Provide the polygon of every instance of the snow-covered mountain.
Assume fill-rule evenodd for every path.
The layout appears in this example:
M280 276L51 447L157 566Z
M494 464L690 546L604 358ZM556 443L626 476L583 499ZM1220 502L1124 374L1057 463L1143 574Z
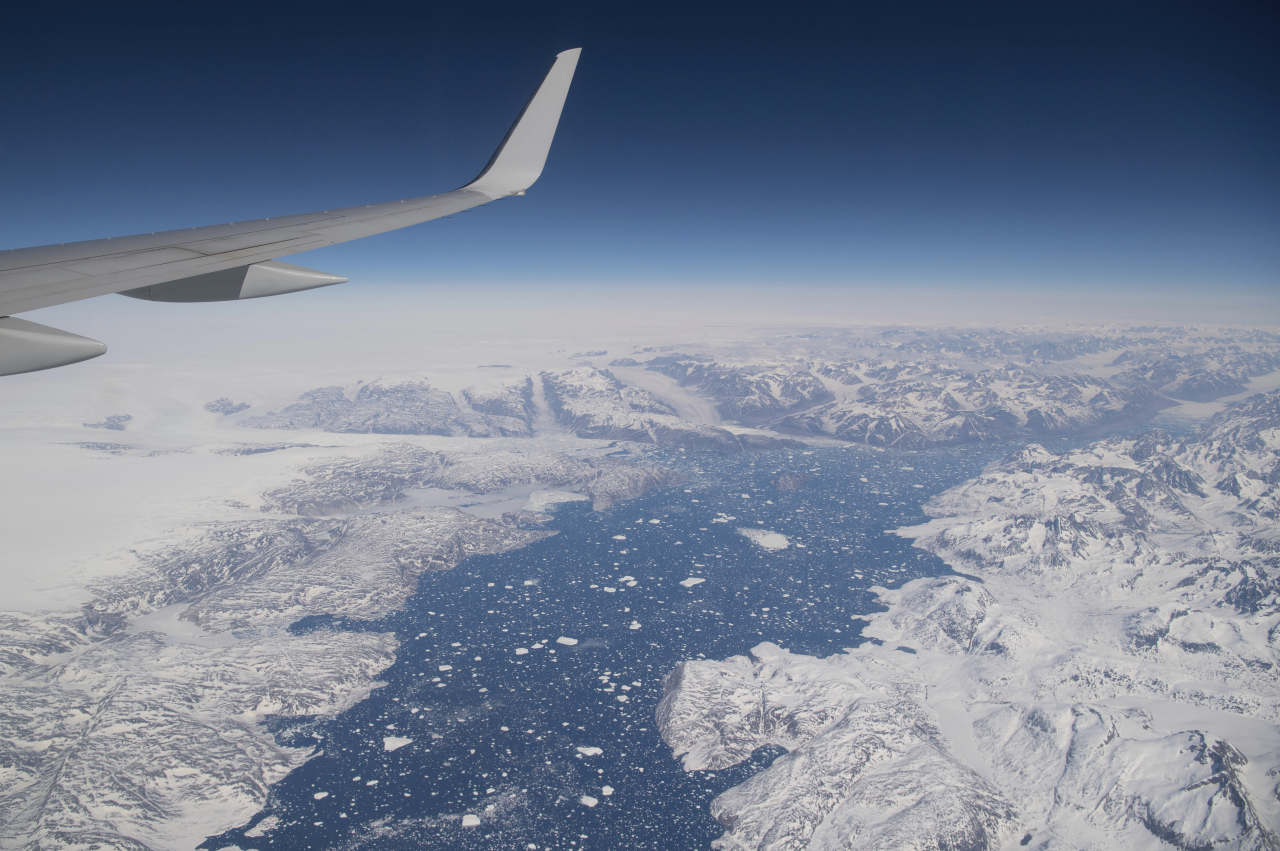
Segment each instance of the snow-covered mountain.
M708 399L726 421L768 426L784 434L824 436L857 443L912 450L942 445L1068 435L1094 435L1147 421L1160 410L1182 401L1207 402L1243 392L1249 380L1280 368L1280 338L1271 333L1245 329L1121 328L1074 334L1033 329L924 332L918 329L891 329L872 334L855 332L787 337L737 351L713 348L703 352L662 354L642 362L646 369L670 377L678 386ZM613 362L620 366L640 366L641 362L626 357Z
M460 407L451 394L422 381L388 381L376 380L360 386L350 400L342 386L322 387L303 393L297 402L279 411L243 419L239 425L254 428L291 429L319 429L330 432L360 434L390 434L489 437L526 437L532 434L531 384L527 381L510 386L476 386L465 389L462 395L471 409Z
M1228 409L1183 441L1157 431L1132 438L1104 440L1062 456L1032 445L929 502L930 523L898 531L951 564L959 574L919 579L893 590L877 589L886 611L867 614L864 634L875 641L841 655L816 660L762 644L748 657L685 663L669 676L659 717L664 737L689 770L732 766L766 743L788 749L772 766L714 800L713 812L726 830L719 847L761 849L1031 847L1121 849L1280 849L1280 523L1280 393L1272 391Z
M135 553L135 569L97 583L93 600L80 611L0 614L0 848L188 848L249 818L264 802L270 785L309 758L313 748L281 747L262 722L270 715L297 717L337 713L363 699L396 655L395 635L325 629L298 635L287 628L308 615L367 618L401 607L425 570L449 570L471 555L519 548L550 534L441 507L411 507L338 517L343 510L394 502L404 488L426 484L480 493L521 484L581 490L603 506L676 481L668 471L600 459L580 460L554 453L439 454L394 444L375 454L317 464L292 483L263 495L265 517L195 524Z
M682 387L693 388L702 395L715 400L722 417L748 423L766 421L800 408L806 408L835 399L833 395L805 366L773 364L767 365L731 366L671 354L648 361L648 369L672 377Z
M772 330L720 329L641 347L623 339L533 340L491 351L489 332L432 351L432 373L391 373L360 384L346 359L279 372L247 359L232 371L220 355L202 372L146 374L125 363L103 380L12 396L3 427L10 487L3 576L14 591L0 613L0 848L188 848L256 813L272 785L313 753L277 742L263 719L333 714L366 698L399 649L394 635L342 630L289 631L301 617L370 618L402 606L424 573L538 541L554 503L588 498L598 510L682 480L674 472L606 456L616 448L644 456L654 444L683 450L689 477L715 477L716 453L803 448L780 432L816 437L807 453L840 439L899 449L1101 431L1142 420L1180 399L1186 416L1208 416L1205 401L1276 385L1280 337L1256 330L1223 328L979 329L845 328ZM1275 848L1280 812L1277 586L1280 568L1276 393L1228 409L1198 435L1182 440L1157 431L1057 455L1033 444L930 503L931 523L901 531L961 572L878 591L886 611L866 614L865 633L881 643L822 660L763 645L726 662L688 661L670 676L660 718L664 735L691 770L735 765L763 744L787 749L773 766L715 799L724 848ZM772 481L784 492L829 474L800 452ZM724 527L765 553L804 544L761 529ZM370 369L415 369L428 359L417 353L372 357ZM616 374L577 361L615 353ZM594 798L598 815L625 797ZM474 515L439 506L485 503Z
M542 373L541 377L549 406L563 426L579 437L672 445L723 452L770 449L801 445L795 441L754 434L737 434L716 426L688 421L678 416L672 408L648 390L624 384L608 371L590 367L580 367L575 369Z
M877 382L862 384L854 398L835 402L783 419L777 429L794 434L822 434L853 442L905 449L920 449L935 445L1006 440L1020 436L1050 436L1080 433L1144 421L1163 405L1150 391L1118 390L1102 379L1079 374L1043 376L1017 368L973 373L946 367L901 370L881 367L866 370Z
M330 459L306 467L301 471L309 476L263 494L264 509L309 516L336 514L375 506L392 504L404 499L407 489L432 487L483 494L515 485L531 485L578 490L593 500L594 507L600 511L617 501L633 498L655 488L674 485L680 477L665 469L634 465L607 457L572 458L564 454L544 451L476 453L433 452L414 445L397 443L385 446L372 456Z

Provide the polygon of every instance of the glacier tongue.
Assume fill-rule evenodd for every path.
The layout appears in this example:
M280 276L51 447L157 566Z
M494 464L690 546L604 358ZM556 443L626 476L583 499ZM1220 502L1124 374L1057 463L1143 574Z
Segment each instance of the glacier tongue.
M1060 456L1032 444L928 503L929 523L899 531L965 574L916 579L895 590L875 589L887 611L866 615L865 635L878 641L826 659L794 655L767 643L728 661L688 661L668 675L658 720L664 739L690 772L736 765L764 744L787 749L770 767L714 799L711 812L726 829L717 846L726 849L945 848L1280 849L1280 527L1280 391L1229 407L1193 436L1178 441L1163 432L1105 440Z

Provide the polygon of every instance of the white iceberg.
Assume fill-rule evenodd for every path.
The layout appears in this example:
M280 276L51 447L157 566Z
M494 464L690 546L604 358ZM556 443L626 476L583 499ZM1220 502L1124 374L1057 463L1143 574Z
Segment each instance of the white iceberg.
M389 751L393 751L412 743L414 739L395 736L390 736L383 739L384 746L384 750Z
M786 548L791 544L786 536L769 530L745 528L740 527L736 530L753 543L767 550L781 550Z

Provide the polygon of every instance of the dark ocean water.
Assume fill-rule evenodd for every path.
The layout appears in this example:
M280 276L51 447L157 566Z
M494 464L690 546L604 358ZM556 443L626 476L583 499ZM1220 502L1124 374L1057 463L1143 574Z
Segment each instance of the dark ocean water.
M352 849L704 849L723 831L707 813L710 799L768 764L780 752L761 749L750 762L719 772L686 773L662 741L653 722L663 677L682 660L740 655L765 640L795 652L827 656L860 643L858 616L876 610L870 586L894 587L915 578L949 571L939 560L886 531L927 520L920 507L929 497L968 478L1011 446L905 454L854 448L715 457L690 453L652 453L644 460L682 470L690 482L598 513L584 503L565 503L548 526L559 534L509 554L470 558L455 570L426 574L405 609L374 623L311 618L293 628L395 631L403 642L397 660L368 699L333 719L278 721L274 727L282 744L319 744L321 753L273 787L267 806L247 827L211 839L203 848ZM789 547L771 551L752 542L738 529L763 529L787 536ZM812 478L794 490L776 486L783 474ZM258 837L244 833L273 820L278 824ZM463 826L464 813L480 817L479 826ZM412 741L388 751L389 737Z

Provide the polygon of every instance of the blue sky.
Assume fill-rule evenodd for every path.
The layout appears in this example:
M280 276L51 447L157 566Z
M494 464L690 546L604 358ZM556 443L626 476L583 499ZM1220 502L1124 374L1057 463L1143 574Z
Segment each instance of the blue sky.
M1007 288L1134 294L1227 292L1273 305L1280 284L1280 15L1272 3L971 4L827 4L345 4L341 6L204 4L64 5L16 15L0 37L0 102L7 130L0 137L0 247L16 247L279 215L451 190L475 175L558 50L582 45L584 53L548 168L526 198L506 200L478 213L298 256L292 261L364 281L508 286L522 282L940 288L980 293Z

